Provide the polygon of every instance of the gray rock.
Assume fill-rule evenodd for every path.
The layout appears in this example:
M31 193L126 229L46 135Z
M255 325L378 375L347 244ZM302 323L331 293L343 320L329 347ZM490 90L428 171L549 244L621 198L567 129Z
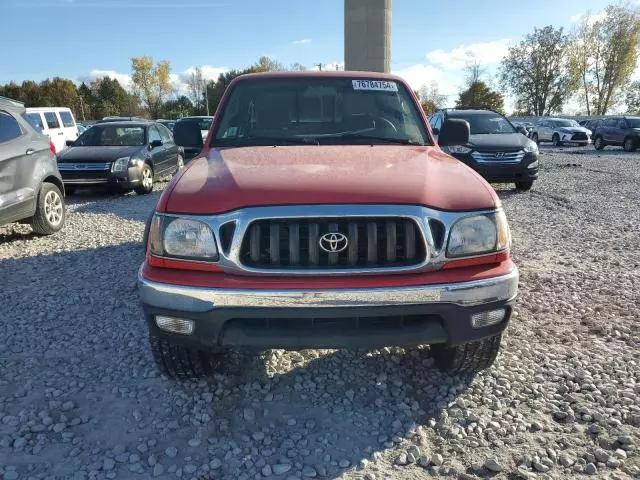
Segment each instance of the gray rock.
M490 457L485 461L484 466L489 470L493 472L500 472L504 470L504 468L500 463L495 457Z
M218 458L214 458L208 462L210 463L208 464L210 469L215 470L219 469L222 465L222 463Z
M272 469L274 474L279 475L285 474L286 473L291 469L291 465L289 464L275 464Z
M518 477L519 478L525 480L531 480L536 479L538 478L536 474L527 470L527 468L523 466L519 466L517 469L516 473Z
M440 454L434 454L431 458L431 463L434 465L439 467L443 465L444 461L444 459L442 455Z
M115 466L115 460L110 458L105 458L103 461L103 470L108 471L112 470Z
M585 468L585 473L589 475L596 475L597 473L597 468L595 464L593 463L588 463Z
M594 455L598 462L606 463L609 460L610 456L604 449L600 448L599 448L594 451Z
M158 477L164 473L164 468L162 464L157 463L157 464L154 465L153 471L153 475L154 477Z
M534 461L533 464L533 468L537 471L542 473L546 473L550 470L549 466L540 461Z
M561 453L558 457L558 462L564 467L568 467L572 466L575 462L576 460L567 454L565 453Z
M396 465L403 466L407 465L409 463L408 461L407 454L403 452L401 452L396 459L395 462Z
M302 468L302 473L303 477L314 478L318 475L317 474L316 470L312 466L306 465Z
M263 476L267 477L271 475L272 473L272 469L270 465L268 464L261 469L261 471Z
M339 466L342 468L347 468L351 465L350 461L346 459L343 459L339 461Z
M176 457L178 453L178 449L176 447L172 446L165 448L165 455L170 458L174 458Z

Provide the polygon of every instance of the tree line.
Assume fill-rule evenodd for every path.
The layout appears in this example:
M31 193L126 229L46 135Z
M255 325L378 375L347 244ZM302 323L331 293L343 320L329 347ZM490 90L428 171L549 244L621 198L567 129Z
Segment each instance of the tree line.
M0 95L21 101L28 107L43 107L66 106L72 109L76 118L80 120L94 120L109 116L137 116L145 118L177 118L190 115L201 115L215 111L228 84L238 75L258 72L288 70L307 70L302 64L294 64L288 67L265 56L259 58L256 63L243 70L233 70L220 74L216 80L205 80L200 69L196 68L187 81L187 94L178 94L171 81L171 64L167 61L156 62L149 56L131 58L131 87L128 91L117 79L106 76L87 82L83 82L78 86L71 80L59 77L54 77L38 83L30 80L24 81L20 84L13 82L0 86Z

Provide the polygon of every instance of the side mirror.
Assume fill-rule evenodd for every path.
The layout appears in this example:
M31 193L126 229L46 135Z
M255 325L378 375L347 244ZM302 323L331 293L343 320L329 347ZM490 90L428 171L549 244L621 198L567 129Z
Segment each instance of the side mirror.
M440 129L435 127L433 129L432 127L432 131L433 135L439 135L440 131Z
M176 145L192 150L201 150L203 146L203 139L199 124L197 122L189 121L180 121L175 124L173 132L174 141Z
M76 142L73 140L66 140L66 143L65 141L66 146L74 146L72 145Z
M161 140L153 140L149 145L150 149L151 149L162 146L163 144Z
M521 126L517 126L516 129L518 132L526 136L528 135L527 129L525 127Z
M468 121L461 119L449 119L444 122L439 132L438 143L440 146L463 145L467 144L469 142L470 132L470 127Z

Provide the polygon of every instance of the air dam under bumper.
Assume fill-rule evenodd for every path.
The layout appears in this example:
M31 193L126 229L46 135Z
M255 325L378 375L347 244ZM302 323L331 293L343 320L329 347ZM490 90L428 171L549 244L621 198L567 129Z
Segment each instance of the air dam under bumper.
M392 288L304 290L251 290L190 287L154 282L144 278L141 269L138 278L139 293L151 334L196 347L218 346L301 349L306 348L374 348L386 346L410 346L441 343L456 345L493 335L505 329L511 314L513 301L517 295L518 271L514 269L506 275L468 282ZM167 332L156 325L156 315L193 321L193 333L187 335ZM471 321L472 315L504 308L504 318L499 322L485 327L473 328Z

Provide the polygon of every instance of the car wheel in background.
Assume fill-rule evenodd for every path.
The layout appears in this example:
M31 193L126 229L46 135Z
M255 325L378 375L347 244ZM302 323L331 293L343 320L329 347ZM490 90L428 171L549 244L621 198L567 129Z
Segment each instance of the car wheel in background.
M636 150L636 145L634 139L631 137L629 137L625 139L623 146L624 151L628 152L632 152Z
M558 134L554 134L552 138L552 142L553 146L562 146L562 143Z
M212 352L190 348L180 344L173 343L158 337L152 334L149 338L150 345L153 356L157 366L162 373L168 377L182 380L200 378L210 375L219 364L221 359L221 354L217 356L215 351Z
M594 146L596 150L600 150L604 149L606 145L605 144L602 137L600 136L599 136L595 138L594 142Z
M539 138L537 133L533 133L531 137L532 141L533 141L537 144L539 144Z
M516 189L522 191L527 191L531 189L533 184L533 180L529 180L527 181L515 182Z
M439 344L431 347L432 355L436 366L441 370L448 373L457 374L474 374L491 366L494 362L499 350L501 339L501 333L494 336L453 347Z
M145 163L142 169L141 176L141 185L135 188L135 192L138 194L150 194L153 190L153 172L150 166Z
M61 191L55 184L44 182L41 187L37 200L36 211L30 222L33 230L36 234L43 235L50 235L57 232L64 226L65 216L65 206L63 197Z

